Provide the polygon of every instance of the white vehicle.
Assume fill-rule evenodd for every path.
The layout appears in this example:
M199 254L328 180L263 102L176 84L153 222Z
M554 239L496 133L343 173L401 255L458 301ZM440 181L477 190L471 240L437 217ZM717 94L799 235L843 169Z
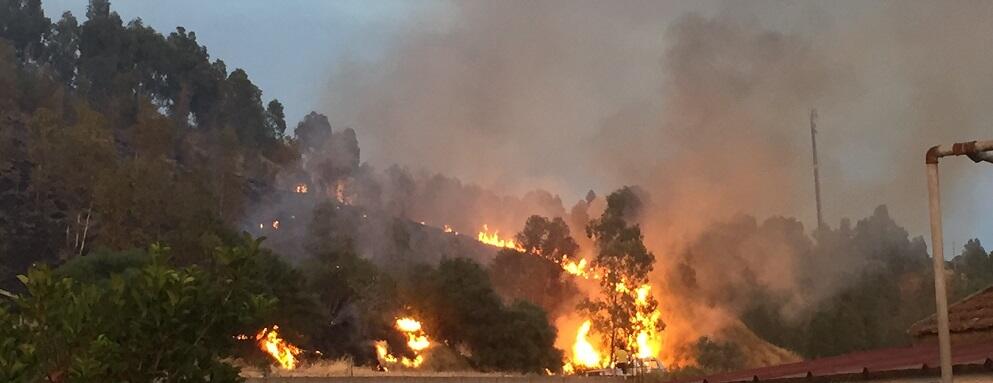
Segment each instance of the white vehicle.
M635 376L656 373L660 373L665 371L663 364L655 358L650 357L648 358L640 358L636 359L630 364L623 362L614 363L614 366L608 368L588 370L581 373L586 376Z

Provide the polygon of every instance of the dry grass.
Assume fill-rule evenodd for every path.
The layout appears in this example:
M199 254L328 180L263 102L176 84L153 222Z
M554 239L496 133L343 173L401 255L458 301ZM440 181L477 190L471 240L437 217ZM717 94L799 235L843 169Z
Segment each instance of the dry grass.
M331 377L354 376L406 376L429 377L502 377L519 375L503 373L486 373L468 370L458 371L435 371L424 369L416 369L396 368L386 372L378 371L371 367L365 366L354 366L348 359L340 360L324 360L302 365L293 370L273 369L270 375L272 377ZM262 377L262 372L256 368L248 367L243 367L242 376L249 378L255 378Z

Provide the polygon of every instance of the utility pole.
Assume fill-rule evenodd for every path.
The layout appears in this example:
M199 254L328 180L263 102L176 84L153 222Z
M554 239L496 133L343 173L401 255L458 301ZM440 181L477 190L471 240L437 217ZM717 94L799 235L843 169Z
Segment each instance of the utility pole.
M810 125L812 144L813 168L815 193L817 220L817 226L818 230L823 228L823 221L821 200L819 176L819 171L816 138L816 120L818 116L816 109L811 109L810 114Z

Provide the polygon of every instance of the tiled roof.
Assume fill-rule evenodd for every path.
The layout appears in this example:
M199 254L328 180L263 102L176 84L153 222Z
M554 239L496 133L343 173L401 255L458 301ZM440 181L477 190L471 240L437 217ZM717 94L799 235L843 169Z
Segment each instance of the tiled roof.
M936 343L911 347L874 350L781 365L725 373L702 377L678 379L673 383L717 383L780 380L788 380L794 378L811 378L853 376L861 374L865 376L904 372L912 374L935 374L934 370L939 364L938 349ZM993 342L987 342L953 347L953 363L956 367L977 366L985 371L993 368Z
M988 331L993 330L993 286L990 286L959 301L949 306L949 326L952 333L976 331ZM908 332L914 336L925 336L937 333L935 315L931 316L912 325Z

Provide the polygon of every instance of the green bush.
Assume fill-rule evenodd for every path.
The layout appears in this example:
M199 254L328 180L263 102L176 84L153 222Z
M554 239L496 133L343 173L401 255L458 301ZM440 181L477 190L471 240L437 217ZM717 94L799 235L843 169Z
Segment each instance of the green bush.
M154 249L149 263L124 273L114 273L104 283L82 282L66 276L59 276L47 267L34 268L20 278L28 292L14 298L9 306L0 308L0 380L14 382L36 382L44 379L63 382L123 381L132 382L224 382L239 381L238 369L224 360L234 356L236 341L234 335L258 329L262 315L277 303L270 295L254 292L250 285L237 277L239 268L252 264L253 251L229 250L217 252L215 264L208 267L173 268L165 264L161 249Z
M126 251L113 251L99 250L85 256L73 258L53 271L56 277L67 277L79 282L86 283L104 281L109 280L111 276L124 272L130 269L136 270L148 264L152 257L145 251L138 249L133 249Z

